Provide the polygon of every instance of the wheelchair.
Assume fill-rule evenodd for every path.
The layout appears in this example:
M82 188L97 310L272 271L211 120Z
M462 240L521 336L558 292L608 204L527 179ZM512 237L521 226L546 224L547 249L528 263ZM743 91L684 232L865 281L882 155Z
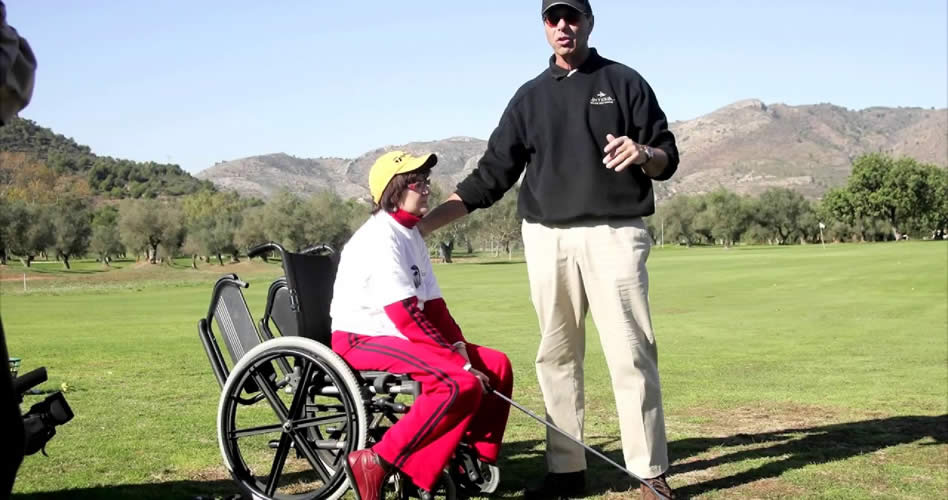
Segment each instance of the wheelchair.
M350 487L343 468L348 453L374 444L410 407L410 397L420 395L420 384L404 374L354 370L331 349L331 324L329 309L339 255L324 244L295 254L272 242L251 249L249 257L278 253L285 274L269 285L264 313L258 323L254 322L242 291L250 285L233 274L223 276L215 283L207 316L199 320L198 331L213 372L222 390L217 413L217 438L225 466L244 493L254 499L337 500ZM471 449L461 443L433 493L414 486L408 478L395 471L386 484L386 498L453 498L489 494L497 489L501 471L494 465L478 461ZM220 344L228 350L230 363L226 363Z

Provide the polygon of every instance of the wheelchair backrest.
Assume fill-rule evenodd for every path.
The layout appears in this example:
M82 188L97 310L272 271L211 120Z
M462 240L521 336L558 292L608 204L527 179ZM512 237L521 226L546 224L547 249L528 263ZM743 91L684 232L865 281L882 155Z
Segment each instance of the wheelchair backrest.
M327 255L285 252L283 256L283 264L287 285L287 300L290 310L296 314L298 335L315 340L329 346L331 345L331 320L329 312L338 262L338 255L334 253ZM284 336L283 326L278 324Z
M238 361L245 353L260 343L260 338L252 317L241 290L245 284L224 278L220 280L215 288L215 296L211 306L215 322L234 363Z
M275 326L279 334L283 336L295 336L299 335L296 312L292 310L290 299L291 295L285 277L281 277L271 283L268 293L265 312L260 322L261 329L267 338L273 338L275 333L270 329L271 324Z

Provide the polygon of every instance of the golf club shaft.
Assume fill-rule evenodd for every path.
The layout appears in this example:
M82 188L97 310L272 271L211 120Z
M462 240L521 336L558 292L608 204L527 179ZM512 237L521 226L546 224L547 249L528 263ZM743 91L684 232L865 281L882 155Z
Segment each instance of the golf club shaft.
M585 444L581 440L577 439L555 425L543 419L528 409L522 406L506 396L496 391L491 390L492 393L521 411L553 430L561 434L613 466L625 473L650 489L658 498L665 499L668 498L658 492L649 484L644 479L618 464L603 454Z

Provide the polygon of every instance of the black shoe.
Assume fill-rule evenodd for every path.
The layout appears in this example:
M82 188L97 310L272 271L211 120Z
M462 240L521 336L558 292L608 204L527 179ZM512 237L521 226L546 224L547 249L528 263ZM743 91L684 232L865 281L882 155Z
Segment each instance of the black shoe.
M526 490L524 498L527 500L557 500L581 497L585 496L585 471L580 471L565 473L548 473L540 484Z

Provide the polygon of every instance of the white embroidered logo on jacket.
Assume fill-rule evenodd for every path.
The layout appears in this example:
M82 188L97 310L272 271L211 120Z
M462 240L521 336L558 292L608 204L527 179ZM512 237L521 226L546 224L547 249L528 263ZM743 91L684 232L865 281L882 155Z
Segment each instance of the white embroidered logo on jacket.
M603 105L614 104L614 99L603 92L601 90L597 95L590 99L590 105Z

